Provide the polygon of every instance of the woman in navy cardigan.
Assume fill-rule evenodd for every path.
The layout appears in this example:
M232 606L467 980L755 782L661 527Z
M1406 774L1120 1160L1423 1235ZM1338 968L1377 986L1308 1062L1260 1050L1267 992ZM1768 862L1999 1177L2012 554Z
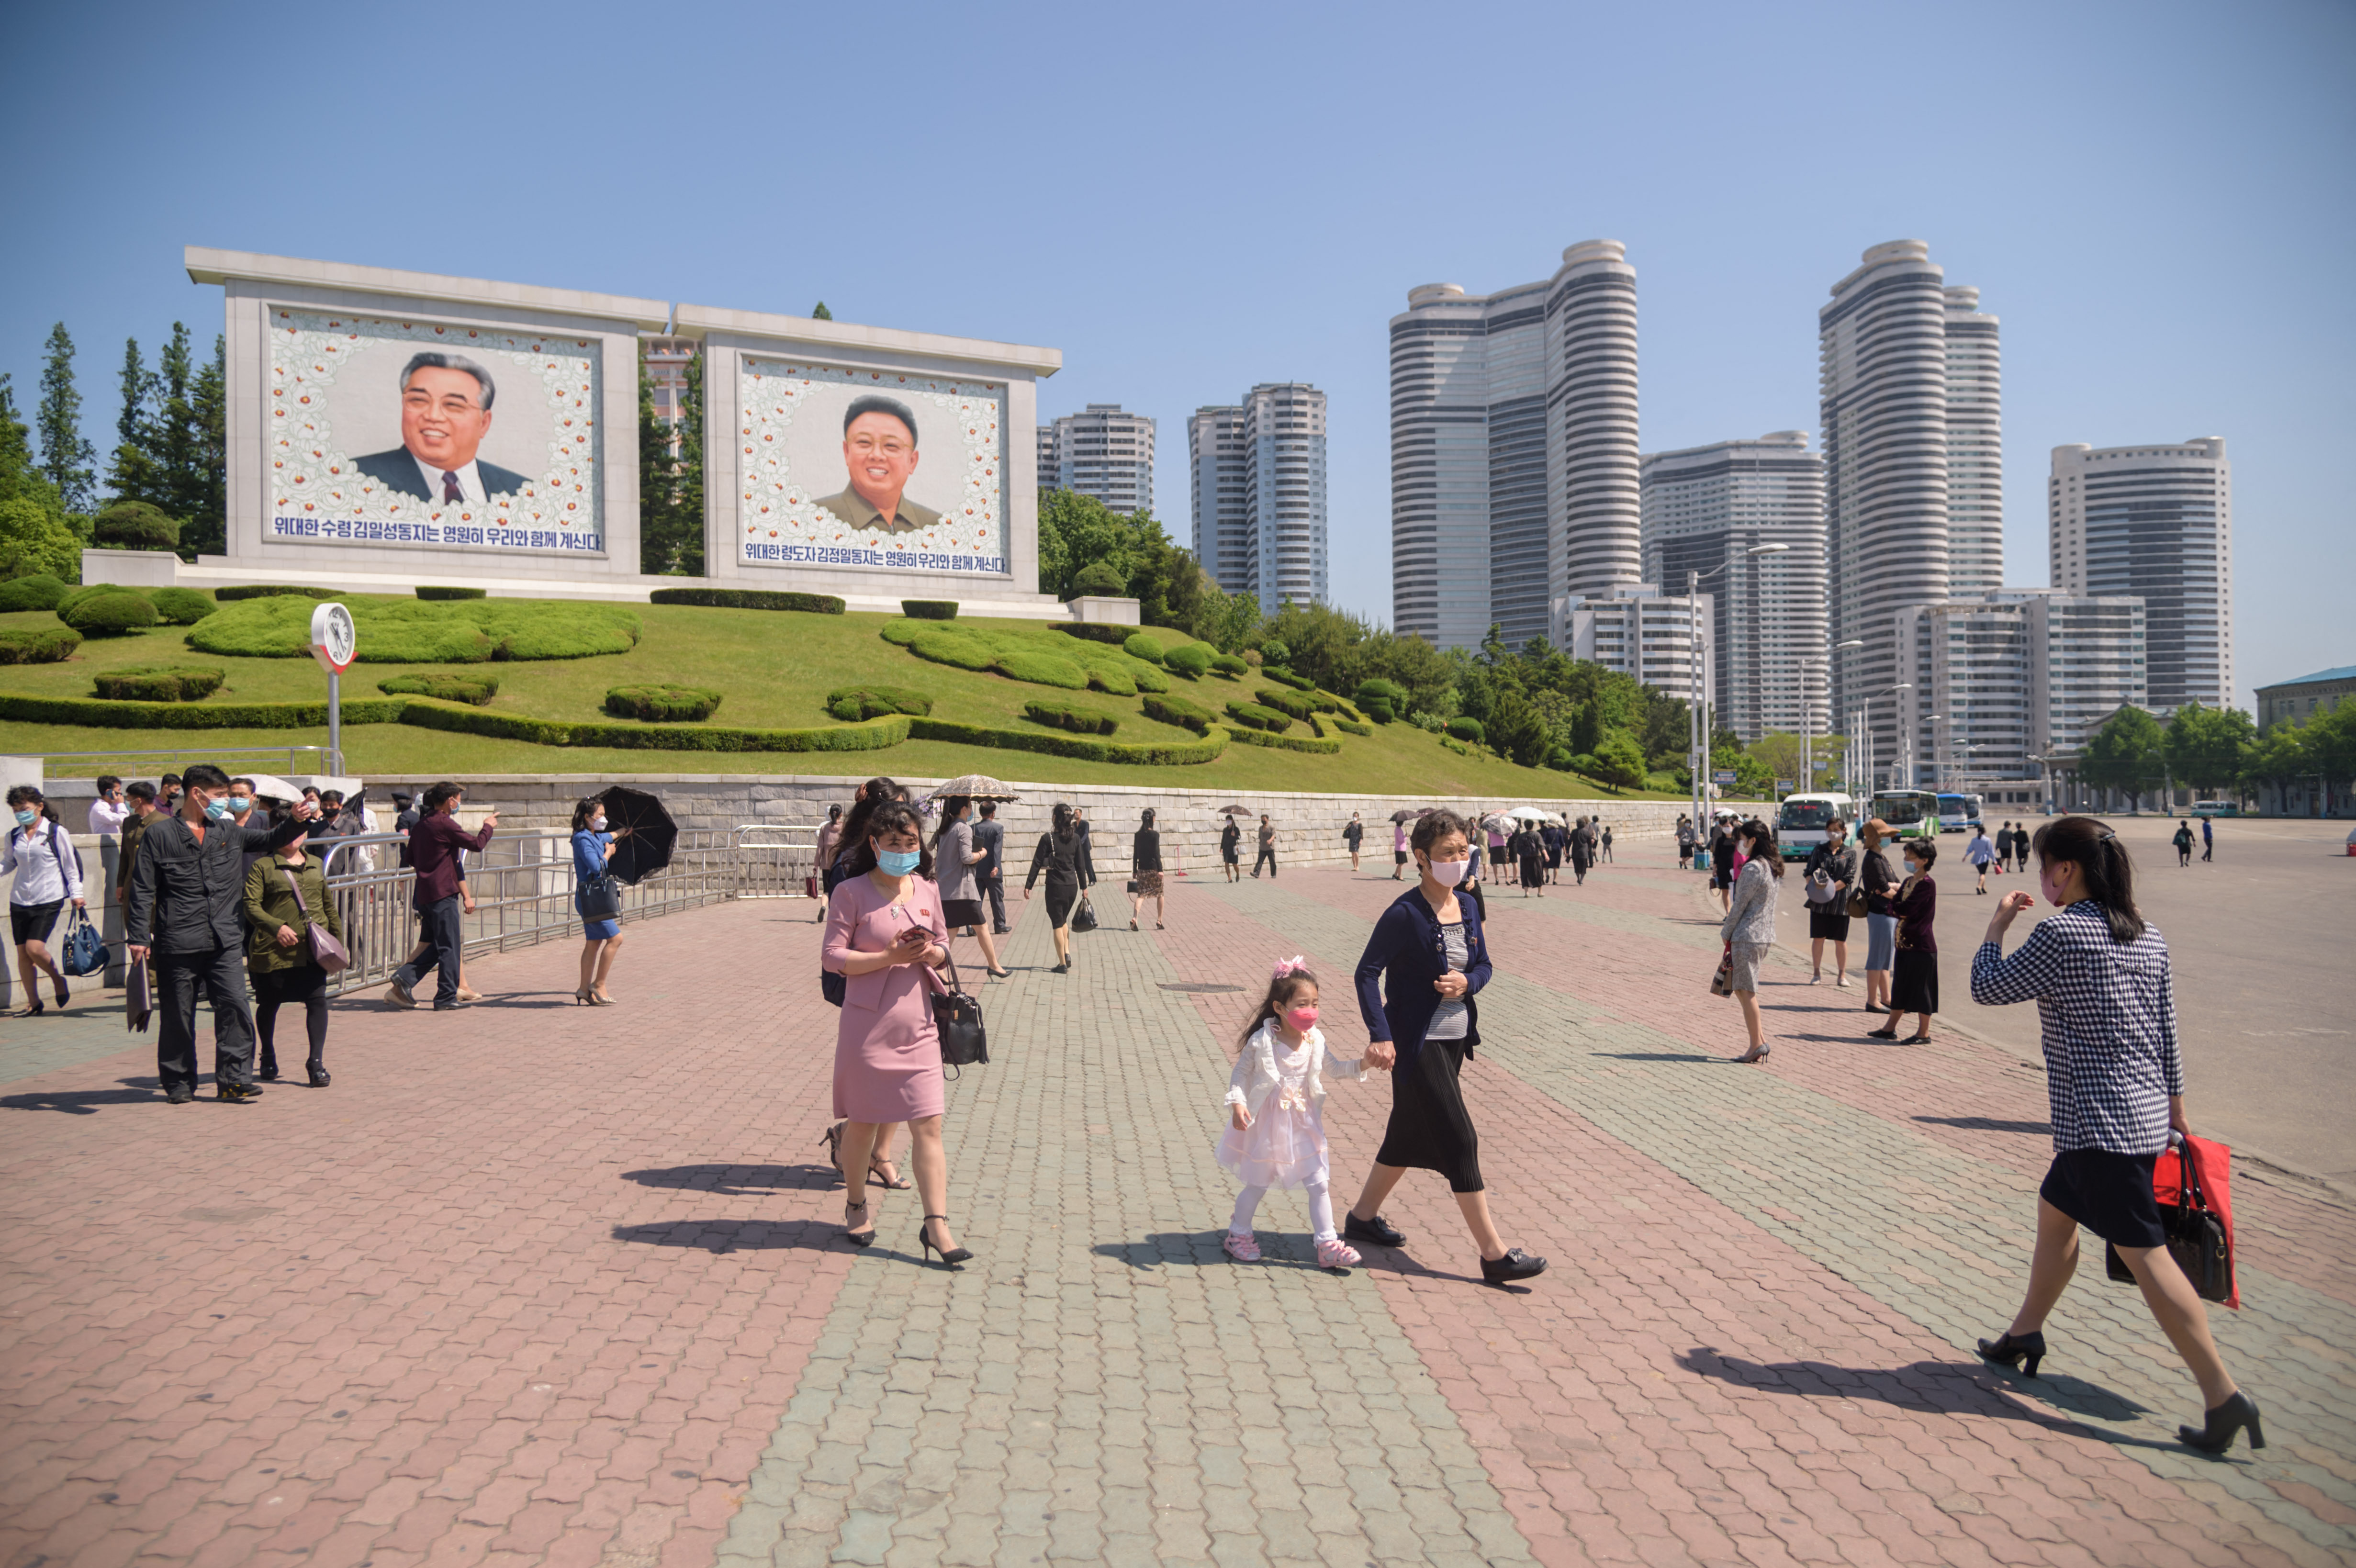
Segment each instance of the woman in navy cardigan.
M1374 1167L1342 1231L1352 1241L1398 1247L1406 1237L1379 1216L1380 1207L1408 1168L1434 1170L1447 1177L1482 1256L1483 1278L1497 1285L1535 1275L1547 1268L1547 1260L1505 1246L1490 1215L1477 1158L1477 1136L1462 1097L1459 1081L1462 1063L1478 1044L1476 994L1493 975L1477 907L1455 895L1472 853L1469 827L1451 812L1437 811L1418 820L1410 842L1420 883L1392 904L1379 921L1355 971L1356 991L1371 1042L1364 1058L1366 1068L1396 1067L1389 1126Z

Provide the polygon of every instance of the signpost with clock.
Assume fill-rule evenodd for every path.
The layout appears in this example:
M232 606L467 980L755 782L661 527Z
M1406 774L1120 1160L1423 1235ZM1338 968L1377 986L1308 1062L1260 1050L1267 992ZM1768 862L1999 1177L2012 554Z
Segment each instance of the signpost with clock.
M329 771L340 774L345 771L340 741L340 677L356 657L357 636L355 622L348 608L339 603L327 602L316 606L310 625L310 647L314 657L328 676L328 699L327 702Z

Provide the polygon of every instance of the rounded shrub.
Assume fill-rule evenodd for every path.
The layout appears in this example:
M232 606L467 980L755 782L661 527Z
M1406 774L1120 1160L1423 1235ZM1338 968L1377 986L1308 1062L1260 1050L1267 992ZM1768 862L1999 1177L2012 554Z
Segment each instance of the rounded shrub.
M1198 733L1205 732L1218 715L1183 698L1173 695L1149 694L1142 699L1141 708L1146 716L1161 721L1192 730Z
M70 657L84 641L80 634L68 627L60 625L35 630L0 630L0 665L62 662Z
M415 585L414 592L416 598L422 601L456 601L483 599L487 597L487 590L477 587L424 585Z
M1315 682L1309 677L1298 675L1285 668L1263 665L1260 671L1261 676L1301 692L1313 692L1316 688Z
M178 587L167 587L150 591L146 595L154 605L159 617L166 624L191 625L215 613L219 607L210 594L199 590Z
M868 686L839 688L827 694L827 707L831 716L851 723L898 712L918 717L929 715L932 706L931 698L912 689L885 686Z
M46 574L36 574L12 580L0 584L0 612L55 610L70 591L68 585L57 577Z
M1130 635L1123 640L1121 646L1130 656L1152 665L1161 666L1165 662L1165 656L1160 643L1140 632Z
M1447 734L1460 741L1477 743L1484 740L1484 728L1478 720L1468 716L1460 716L1447 721Z
M1266 688L1255 690L1255 697L1260 704L1286 714L1294 719L1305 720L1311 718L1315 707L1313 701L1295 692Z
M997 655L989 644L963 631L946 628L919 629L906 644L912 653L928 661L976 672L991 669ZM888 635L894 628L887 625L885 631Z
M1044 650L1019 649L997 652L991 666L1001 674L1016 680L1076 690L1088 688L1088 673L1074 661Z
M1280 734L1290 729L1294 722L1290 717L1278 710L1252 703L1230 702L1226 705L1226 712L1238 722L1252 729Z
M1118 645L1123 644L1131 634L1127 626L1115 624L1075 622L1049 623L1058 632L1082 640Z
M509 599L433 603L385 595L351 595L344 600L356 619L359 662L393 665L472 664L493 660L566 659L629 652L642 630L639 613L625 605L584 602ZM306 657L314 601L300 595L270 595L224 606L188 632L189 646L214 655L264 657Z
M331 599L337 596L335 590L321 587L286 584L245 584L222 587L214 591L214 597L220 603L252 599L287 596L303 597L316 600Z
M1261 645L1258 651L1262 667L1274 666L1281 667L1290 665L1291 655L1288 645L1280 639L1270 638Z
M1128 582L1119 571L1107 562L1098 560L1081 568L1072 580L1072 597L1125 597L1128 592Z
M432 672L394 676L378 683L380 691L389 695L414 695L484 707L496 696L499 683L496 677L487 674L464 674Z
M1052 699L1032 699L1024 702L1024 716L1035 722L1081 734L1113 734L1119 727L1119 720L1113 716L1091 711Z
M1407 693L1403 688L1387 679L1371 678L1360 683L1355 694L1355 704L1367 719L1379 723L1389 723L1404 713Z
M182 523L151 504L135 501L118 501L100 510L92 519L93 539L100 548L136 550L172 550L177 547Z
M121 635L157 625L159 618L155 605L143 595L128 590L114 589L80 598L59 612L69 626L89 637Z
M1213 666L1213 651L1205 645L1201 644L1188 644L1165 651L1162 663L1171 671L1191 680L1198 680L1209 673Z
M1251 667L1243 657L1223 653L1215 655L1211 660L1211 668L1224 675L1233 677L1238 677L1249 673Z
M605 711L617 717L635 718L650 722L697 722L708 719L721 704L722 694L705 689L664 684L617 687L607 691L605 700Z
M94 676L94 695L102 699L168 702L202 700L220 688L225 678L224 669L209 667L141 666L114 668Z
M953 601L902 600L901 606L904 615L913 619L938 621L952 621L956 619L959 603Z

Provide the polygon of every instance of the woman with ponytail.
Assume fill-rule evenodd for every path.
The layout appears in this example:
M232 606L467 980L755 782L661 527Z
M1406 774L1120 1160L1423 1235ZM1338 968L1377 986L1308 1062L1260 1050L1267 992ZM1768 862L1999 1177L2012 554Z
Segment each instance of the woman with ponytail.
M1978 1347L1983 1358L2035 1374L2047 1349L2041 1329L2077 1268L2081 1224L2112 1244L2135 1276L2150 1310L2201 1385L2206 1412L2203 1425L2179 1427L2187 1446L2223 1455L2245 1426L2254 1450L2265 1446L2259 1409L2226 1371L2210 1331L2203 1303L2168 1250L2154 1189L2154 1165L2175 1134L2188 1133L2169 954L2159 933L2136 909L2131 858L2110 828L2092 817L2070 816L2046 826L2034 836L2042 892L2060 912L2040 923L2008 959L2001 944L2013 918L2036 901L2025 890L2004 894L1971 966L1971 994L1980 1005L2039 1002L2055 1157L2040 1189L2035 1251L2026 1297L2007 1333Z

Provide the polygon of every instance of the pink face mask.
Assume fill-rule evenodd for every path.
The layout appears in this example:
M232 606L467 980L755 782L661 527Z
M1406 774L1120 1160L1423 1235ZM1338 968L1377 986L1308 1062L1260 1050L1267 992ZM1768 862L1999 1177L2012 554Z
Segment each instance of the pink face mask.
M1436 882L1444 887L1455 887L1462 881L1469 868L1469 859L1453 860L1432 860L1429 862L1431 876Z
M1315 1025L1320 1015L1318 1008L1312 1005L1287 1009L1283 1015L1286 1023L1297 1033L1305 1033Z

